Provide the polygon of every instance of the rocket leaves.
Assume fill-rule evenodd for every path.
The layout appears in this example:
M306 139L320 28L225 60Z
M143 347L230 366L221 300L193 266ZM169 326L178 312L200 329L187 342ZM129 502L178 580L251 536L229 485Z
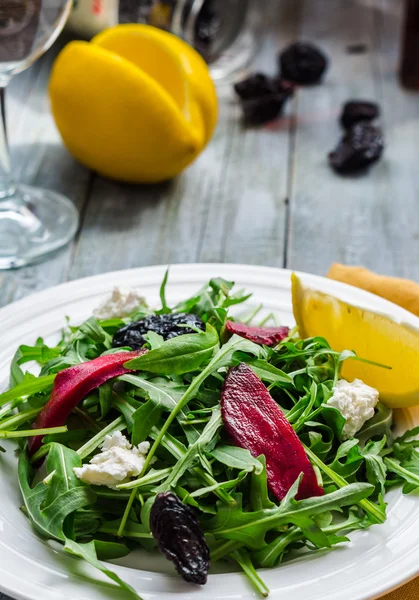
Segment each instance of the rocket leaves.
M121 327L150 314L193 313L203 320L206 329L166 340L153 331L144 335L149 351L125 364L132 371L95 389L78 406L65 434L50 432L31 464L24 450L19 457L18 477L26 515L40 536L60 542L66 552L81 557L127 591L136 593L99 560L125 556L130 550L140 546L147 551L155 551L156 543L150 532L149 515L158 492L173 492L196 513L211 549L211 561L230 559L238 564L260 595L269 593L255 568L272 568L292 555L347 542L346 533L385 521L384 491L398 485L407 493L419 488L419 429L415 429L395 439L392 432L393 412L379 402L374 415L353 438L342 442L343 414L327 403L340 376L343 359L354 357L352 351L334 351L323 337L300 339L295 329L282 343L269 348L225 331L228 318L240 321L238 306L251 296L244 290L235 291L233 283L217 277L175 306L168 305L167 272L160 289L160 306L156 311L142 308L130 317L97 321L93 316L79 326L66 327L60 342L50 349L40 337L33 346L21 345L12 359L9 390L0 394L0 429L10 427L16 436L28 436L32 421L48 400L57 373L70 366L116 351L112 346L113 335ZM325 495L296 501L298 479L280 504L270 491L265 456L253 456L248 450L234 446L223 425L220 398L228 370L244 361L267 387L301 441ZM112 488L86 485L76 478L73 469L100 452L106 436L120 430L134 446L146 440L151 444L142 472ZM260 326L276 324L273 313L258 316L261 306L252 305L242 320ZM46 459L47 479L32 486L37 461ZM30 362L39 364L39 377L24 370Z

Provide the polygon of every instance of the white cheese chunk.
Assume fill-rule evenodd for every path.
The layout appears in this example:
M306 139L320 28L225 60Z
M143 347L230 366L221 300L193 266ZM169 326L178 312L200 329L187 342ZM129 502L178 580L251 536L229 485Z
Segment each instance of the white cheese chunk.
M132 288L131 289L121 288L116 286L108 297L93 311L93 315L98 319L108 319L128 316L141 305L146 306L146 301L138 292L138 291Z
M333 395L327 402L327 404L334 407L339 410L342 415L346 420L343 430L343 439L348 439L352 437L361 429L365 422L373 417L374 413L374 409L378 402L379 396L379 392L375 389L365 384L361 380L356 379L351 383L342 378L333 389Z
M96 455L91 459L89 464L74 468L74 472L79 479L88 484L109 487L113 489L119 484L139 475L143 468L146 456L150 446L149 442L142 442L137 447L133 447L129 441L119 430L111 435L107 435L102 446L102 452Z

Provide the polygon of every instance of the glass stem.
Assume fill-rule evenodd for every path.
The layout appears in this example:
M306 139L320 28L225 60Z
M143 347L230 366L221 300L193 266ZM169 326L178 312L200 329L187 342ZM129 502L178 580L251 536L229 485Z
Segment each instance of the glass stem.
M10 157L7 136L6 119L5 96L6 86L7 84L0 81L0 201L13 195L15 191L15 185L12 178Z

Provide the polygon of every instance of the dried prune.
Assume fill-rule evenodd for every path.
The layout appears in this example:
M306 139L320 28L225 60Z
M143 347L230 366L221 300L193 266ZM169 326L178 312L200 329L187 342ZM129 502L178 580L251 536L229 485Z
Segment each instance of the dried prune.
M178 572L185 581L202 585L206 583L210 562L210 553L202 530L193 509L187 506L172 492L157 494L150 513L150 526L152 534L156 541L159 549L167 558L173 562Z
M330 164L334 170L340 173L352 173L363 169L376 161L380 158L384 148L384 140L382 132L380 128L374 126L368 122L363 121L350 128L345 134L334 151L329 154L329 160Z
M185 334L196 333L195 329L205 330L203 321L197 316L193 314L179 313L171 313L173 314L151 315L140 320L127 325L118 330L114 335L113 340L113 347L120 347L128 346L134 350L139 349L147 342L144 336L147 332L152 331L160 335L166 340Z
M370 101L353 100L345 103L340 120L343 127L347 129L351 127L355 124L361 121L371 121L379 117L380 113L380 109L378 104Z
M276 93L276 80L261 73L255 73L244 80L239 82L234 85L234 88L239 97L243 100L269 95Z
M324 53L317 47L311 43L303 42L295 42L282 51L279 56L281 75L284 79L301 84L313 84L318 82L322 77L328 66L328 60Z
M282 112L285 102L294 94L294 87L291 83L278 78L272 78L262 74L258 73L251 76L245 80L236 84L234 87L241 100L244 119L247 124L258 125L272 121L278 117Z

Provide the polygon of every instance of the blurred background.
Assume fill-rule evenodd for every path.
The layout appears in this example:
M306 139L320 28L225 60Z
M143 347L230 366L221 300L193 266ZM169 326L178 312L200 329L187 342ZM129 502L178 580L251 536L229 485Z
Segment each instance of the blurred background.
M214 12L201 21L201 28L177 20L184 37L195 43L202 54L214 62L213 71L219 102L218 123L212 140L191 166L170 181L149 185L120 183L101 176L76 161L63 144L52 115L47 89L53 63L61 50L74 38L85 38L103 27L77 12L50 50L28 69L13 78L7 90L7 116L14 174L16 180L60 192L72 200L80 213L80 225L75 237L65 248L34 265L17 270L0 272L0 305L4 305L27 294L68 280L113 270L156 264L192 262L227 262L269 265L325 274L333 261L363 265L386 274L418 279L419 221L417 217L418 181L416 159L419 130L419 93L403 86L400 79L406 0L261 0L255 3L216 2ZM231 85L250 73L261 72L273 77L278 71L278 53L296 40L312 41L327 57L330 65L321 82L308 86L298 85L280 117L268 123L257 126L244 124L240 102ZM346 177L331 170L327 154L335 148L343 133L339 120L343 103L357 98L378 103L381 109L380 124L385 136L385 150L381 160L368 171ZM217 16L228 4L233 18L223 38ZM120 2L128 22L138 6L136 2ZM232 52L231 40L244 35L240 51ZM104 20L111 26L120 16L115 11ZM165 11L153 13L163 27ZM142 3L146 20L152 21L146 3ZM166 3L168 12L176 8L176 2Z

